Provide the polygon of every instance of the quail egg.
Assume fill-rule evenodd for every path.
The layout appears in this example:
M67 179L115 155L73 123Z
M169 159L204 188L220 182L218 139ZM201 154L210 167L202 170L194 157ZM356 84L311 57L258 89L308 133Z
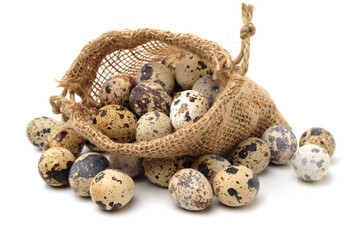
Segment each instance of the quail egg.
M126 143L130 142L135 140L135 127L137 122L137 118L132 112L125 108L118 105L108 105L103 107L98 110L93 121L94 126L101 131L115 142Z
M297 149L297 139L292 131L288 128L284 126L279 125L268 128L263 134L262 138L267 144L269 146L271 153L271 157L270 161L275 164L283 164L287 163L289 159L290 159Z
M198 91L199 92L207 99L209 103L209 107L212 107L213 104L216 100L218 95L222 92L224 88L222 82L218 79L214 79L213 75L209 75L203 77L196 81L192 88L192 90Z
M238 165L233 165L226 167L217 173L213 181L213 186L214 192L219 201L224 204L231 207L239 207L245 205L254 200L259 190L259 180L256 174L251 170L244 166Z
M85 197L90 195L89 190L90 184L93 178L100 172L111 167L110 163L106 157L99 153L92 152L82 155L78 158L76 160L72 166L69 173L69 182L72 189L80 196Z
M73 153L75 157L79 156L84 146L85 141L83 137L73 129L67 126L63 125L62 125L51 131L50 135L48 136L47 140L44 145L44 151L45 151L53 147L62 147L67 149Z
M74 155L68 150L64 148L58 147L54 147L45 151L42 155L38 163L38 170L40 175L45 182L52 186L63 186L68 184L68 177L70 169L75 160Z
M129 75L128 74L120 73L107 80L102 86L100 90L99 95L100 101L103 106L112 104L124 106L129 106L129 97L131 89L135 86L135 82L133 78Z
M171 105L170 112L170 117L173 127L177 130L187 126L198 121L208 110L208 102L206 98L200 93L196 91L192 90L186 90L177 96L173 101Z
M317 145L312 144L308 144L299 148L295 153L291 159L290 162L291 165L298 178L304 179L302 180L307 181L316 181L322 178L327 175L330 164L330 158L327 152L321 147Z
M166 57L163 59L162 59L161 63L169 68L174 75L175 73L176 66L178 63L185 55L184 53L177 53L179 54L174 54Z
M149 112L143 115L138 121L136 127L135 134L137 142L146 141L147 141L163 137L168 135L172 133L173 129L170 118L165 114L164 113L155 111L156 112Z
M336 146L335 138L333 136L330 132L323 128L314 127L314 128L309 129L303 133L301 137L299 142L299 146L301 147L307 144L314 144L319 146L326 150L330 157L331 158L334 153Z
M115 169L108 169L98 173L91 182L90 187L90 195L93 202L97 205L104 210L115 210L119 209L123 207L132 199L134 192L135 187L134 182L132 178L122 171Z
M41 150L43 150L44 144L48 137L51 131L61 125L62 125L62 122L60 122L52 118L43 116L44 117L40 117L36 118L29 122L27 126L26 133L28 139L33 145Z
M232 152L232 159L233 164L239 164L245 166L250 169L257 174L263 171L268 166L270 161L271 155L270 149L266 143L266 142L259 138L251 137L246 140L241 142L235 146Z
M193 211L197 211L205 209L210 206L213 198L213 191L211 185L205 176L197 170L189 168L185 168L175 173L172 177L169 182L169 192L172 199L174 203L176 203L178 207L188 210Z
M176 78L176 80L178 84L183 90L187 90L192 89L192 87L196 81L200 78L211 74L211 70L207 66L200 58L194 55L188 55L184 57L177 63L175 72Z
M139 116L141 116L148 112L155 111L162 112L168 115L170 106L172 99L166 90L158 83L150 81L143 81L133 88L130 95L130 105L134 112Z
M159 83L169 94L173 91L175 84L174 76L170 69L164 65L160 63L156 62L151 62L146 64L138 71L136 79L136 83L138 84L143 81L153 81Z
M144 171L143 170L142 164L143 158L134 156L125 156L114 154L110 154L109 160L111 165L113 169L118 169L123 171L133 178L137 176Z
M225 167L231 165L231 163L226 159L218 155L211 154L207 154L199 157L192 163L191 168L195 169L202 173L209 181L212 184L215 174L217 173Z
M164 187L168 187L169 181L172 176L179 170L190 166L189 159L184 156L183 157L169 158L145 158L142 163L142 165L144 168L144 172L145 176L149 179L149 181L159 186Z

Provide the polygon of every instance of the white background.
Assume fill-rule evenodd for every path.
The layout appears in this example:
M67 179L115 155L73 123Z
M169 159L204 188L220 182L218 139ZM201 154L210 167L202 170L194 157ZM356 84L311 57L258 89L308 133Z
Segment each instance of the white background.
M271 166L260 176L260 191L255 201L244 207L235 209L222 206L215 197L210 209L202 212L190 212L177 208L170 199L167 190L148 183L145 178L135 179L136 189L134 198L127 206L116 212L103 212L88 199L77 197L70 188L53 188L46 185L38 174L37 163L41 154L28 141L25 134L27 123L34 118L43 115L60 118L52 113L48 100L49 96L61 93L54 79L60 79L84 45L106 31L150 27L184 33L193 33L203 38L218 42L235 57L240 48L239 30L241 26L241 1L118 1L3 1L0 5L1 132L1 176L0 187L1 210L0 239L26 238L31 239L110 239L207 239L211 238L234 239L264 238L281 239L313 239L332 237L347 239L360 239L360 142L360 105L361 7L358 1L249 1L256 6L253 19L258 32L251 40L251 56L248 76L269 91L280 110L292 126L297 137L306 129L316 126L323 127L332 132L336 139L337 147L328 176L319 182L307 183L297 180L290 166Z

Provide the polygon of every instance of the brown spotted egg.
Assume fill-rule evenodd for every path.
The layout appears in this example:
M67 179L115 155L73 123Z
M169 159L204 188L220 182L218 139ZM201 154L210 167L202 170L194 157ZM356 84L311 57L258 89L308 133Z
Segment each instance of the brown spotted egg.
M62 126L55 128L57 129L52 130L47 140L44 145L44 151L45 151L53 147L62 147L67 149L74 154L75 158L79 156L84 146L85 139L78 133L73 129L67 126L63 125Z
M109 160L111 165L113 169L118 169L123 171L133 178L137 176L144 171L143 170L142 164L143 158L135 156L125 156L114 154L110 154Z
M275 164L283 164L287 163L289 159L290 159L297 149L297 139L294 133L290 129L286 127L281 125L276 125L278 126L273 126L269 128L263 133L262 138L266 143L269 147L271 152L271 157L270 161Z
M135 81L138 84L143 81L153 81L159 83L169 94L173 91L175 84L174 76L170 69L164 65L160 63L156 62L151 62L146 64L138 71L137 76Z
M74 155L68 150L64 148L58 147L54 147L45 151L42 155L38 163L38 170L40 175L45 182L52 186L63 186L68 184L68 178L69 172L73 163L74 163L75 159Z
M33 145L41 150L43 150L44 144L52 130L63 124L63 123L56 120L52 118L43 116L44 117L40 117L36 118L29 122L27 126L26 133L28 139Z
M90 153L84 154L77 158L70 170L69 175L69 182L71 187L78 195L83 197L90 196L89 190L92 179L100 172L106 169L112 168L107 158L103 155L99 153L92 152Z
M208 102L206 98L200 93L196 91L192 90L186 90L177 96L173 101L171 105L170 112L170 117L173 127L177 130L187 126L198 121L208 110Z
M97 129L101 131L115 142L126 143L130 142L135 140L135 127L137 122L137 118L132 112L125 108L118 105L108 105L99 109L96 113L93 123Z
M295 153L291 159L290 162L291 165L298 178L299 178L305 181L316 181L322 178L327 175L330 164L330 158L327 152L321 147L317 145L312 144L308 144L299 148Z
M149 179L149 181L159 186L164 187L168 187L169 181L174 174L179 170L184 168L189 167L189 159L184 156L183 157L169 158L145 158L142 163L142 165L144 168L144 172L145 176Z
M121 208L125 206L132 198L134 194L134 188L135 190L134 182L132 178L122 171L115 169L108 169L98 173L93 179L90 185L90 195L93 202L97 205L104 210L116 210Z
M310 129L309 129L303 133L299 141L299 146L301 147L307 144L313 144L317 145L321 147L327 151L330 157L333 155L336 147L336 144L335 139L331 133L325 129L323 128L315 127Z
M187 90L192 89L192 87L196 81L200 78L211 74L211 71L203 61L198 57L194 55L188 55L184 57L177 63L175 73L176 71L176 80L178 84L183 90Z
M181 170L174 174L169 183L169 192L172 199L177 206L184 209L192 211L197 211L205 209L211 205L213 197L213 193L211 185L205 176L200 172L194 169L187 168Z
M149 81L143 81L133 88L130 95L130 105L132 109L138 116L142 116L148 112L155 111L162 112L168 115L170 106L172 99L166 90L159 84L155 82Z
M143 115L138 121L136 126L136 130L135 134L137 143L138 142L145 141L147 141L163 137L168 135L172 133L173 129L170 118L165 114L161 112L153 111L155 112L149 112Z
M191 168L195 169L202 173L209 181L212 184L215 174L217 173L225 167L231 165L231 163L226 159L218 155L211 154L207 154L199 157L192 163Z
M222 92L224 88L223 83L219 80L221 79L214 79L214 77L210 75L209 76L205 76L196 81L192 88L192 90L194 90L199 92L207 99L209 103L209 107L212 107L213 104L216 100L218 95Z
M238 165L233 165L226 167L217 173L213 181L213 186L214 192L219 201L224 204L231 207L239 207L245 205L254 200L259 190L259 180L256 174L251 170L244 166Z
M233 164L239 164L245 166L250 169L257 174L263 171L268 166L270 162L271 154L270 149L266 143L266 142L258 138L252 137L243 141L236 145L232 151L232 160Z
M103 106L112 104L124 106L129 106L129 97L131 89L135 86L135 83L134 78L127 74L121 73L112 77L105 82L102 86L100 90L99 95L100 101Z

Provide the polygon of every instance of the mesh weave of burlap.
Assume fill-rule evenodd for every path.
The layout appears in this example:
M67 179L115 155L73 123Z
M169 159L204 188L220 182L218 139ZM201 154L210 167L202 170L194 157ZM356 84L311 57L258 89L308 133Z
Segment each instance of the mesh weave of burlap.
M233 61L230 54L217 43L202 39L192 34L177 34L167 31L152 29L146 29L115 31L105 33L85 46L61 80L59 86L65 88L60 96L53 96L49 99L55 113L62 114L66 122L91 142L107 152L123 155L156 158L172 157L186 155L191 155L195 156L208 153L223 155L240 141L252 136L260 137L267 128L274 125L284 125L290 127L277 108L267 91L245 76L248 66L250 43L250 37L255 34L255 28L252 22L253 6L242 4L242 18L244 25L241 30L242 45L240 53ZM198 122L181 129L165 137L146 142L126 143L115 143L92 125L93 114L100 106L98 93L105 80L117 73L126 73L135 77L137 70L144 64L151 61L159 61L163 58L178 53L190 53L198 56L210 67L214 70L214 75L228 82L225 89L219 96L213 106ZM81 102L75 102L75 94L81 98Z

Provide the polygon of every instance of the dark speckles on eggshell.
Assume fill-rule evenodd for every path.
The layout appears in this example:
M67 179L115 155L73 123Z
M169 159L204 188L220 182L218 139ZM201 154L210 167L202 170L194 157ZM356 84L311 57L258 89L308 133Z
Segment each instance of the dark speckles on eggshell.
M105 174L106 173L102 173L102 172L98 174L97 174L95 178L95 182L99 182L102 178L103 180L103 178Z
M230 174L236 174L238 171L238 169L234 167L230 166L232 167L225 168L227 169L225 171Z
M234 196L237 200L239 203L242 199L242 197L240 196L238 196L238 192L233 188L229 188L227 191L230 196Z
M145 65L141 70L141 75L140 80L145 81L145 80L149 80L153 74L153 68L150 66Z
M259 185L259 180L256 174L253 174L252 178L249 179L247 183L248 185L248 187L253 188L255 188L258 194L260 183Z
M303 178L305 181L312 181L311 177L307 175L304 175Z
M105 209L106 207L106 205L101 201L97 201L95 202L100 208Z
M320 128L312 128L311 131L311 136L318 136L322 134L322 130L324 129Z
M56 135L54 138L55 141L58 142L62 142L64 139L68 134L68 132L66 131L62 131L57 134Z
M307 163L307 158L303 158L302 160L302 164L304 167Z

